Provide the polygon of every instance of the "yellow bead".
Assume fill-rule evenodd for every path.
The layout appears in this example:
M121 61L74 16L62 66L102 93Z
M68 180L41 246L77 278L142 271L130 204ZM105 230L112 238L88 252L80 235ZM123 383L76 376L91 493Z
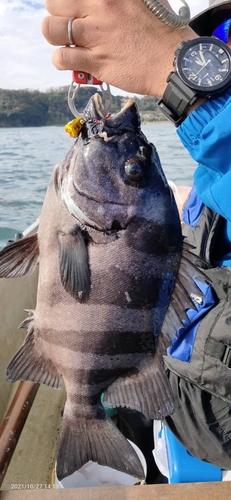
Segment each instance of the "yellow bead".
M66 124L65 129L66 132L73 138L79 137L78 136L82 128L84 123L84 119L79 117L79 118L74 119Z

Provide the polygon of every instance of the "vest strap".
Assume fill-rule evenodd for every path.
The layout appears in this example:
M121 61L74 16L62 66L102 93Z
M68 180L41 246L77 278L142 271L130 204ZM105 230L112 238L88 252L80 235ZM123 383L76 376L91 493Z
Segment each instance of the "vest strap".
M206 342L205 349L205 353L217 358L227 367L231 370L231 346L228 345L218 341L210 337L209 337Z

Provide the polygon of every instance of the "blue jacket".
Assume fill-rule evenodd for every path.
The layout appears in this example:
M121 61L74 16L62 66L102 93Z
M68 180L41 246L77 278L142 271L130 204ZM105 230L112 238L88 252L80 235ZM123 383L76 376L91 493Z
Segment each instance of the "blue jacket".
M199 216L201 201L216 212L224 217L227 221L224 231L224 257L217 265L227 266L231 266L231 87L225 94L213 100L206 101L188 116L177 130L179 136L183 144L188 150L193 159L199 164L194 174L194 180L198 197L197 201L195 190L192 193L183 215L185 222L194 225L194 216Z
M222 246L224 253L221 260L215 263L219 266L231 266L231 88L226 94L214 100L205 102L189 115L177 130L179 136L183 144L188 150L193 159L199 164L194 174L194 184L183 212L183 221L190 226L196 226L205 205L224 217L225 223L222 236L224 240ZM185 322L185 327L178 330L178 338L168 350L171 357L188 362L190 361L197 332L201 321L215 304L215 300L211 286L198 283L205 295L202 305L195 304L197 310L188 310L189 323Z

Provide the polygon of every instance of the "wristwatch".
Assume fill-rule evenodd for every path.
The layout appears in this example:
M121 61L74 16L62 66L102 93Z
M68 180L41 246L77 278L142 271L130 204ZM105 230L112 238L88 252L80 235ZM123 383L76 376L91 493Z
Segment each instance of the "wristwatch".
M227 45L217 38L213 37L201 37L181 43L175 53L175 58L173 64L175 70L169 74L167 80L168 84L162 98L158 103L158 105L164 114L177 126L184 120L187 115L188 108L194 104L199 99L212 99L222 94L231 84L231 51Z

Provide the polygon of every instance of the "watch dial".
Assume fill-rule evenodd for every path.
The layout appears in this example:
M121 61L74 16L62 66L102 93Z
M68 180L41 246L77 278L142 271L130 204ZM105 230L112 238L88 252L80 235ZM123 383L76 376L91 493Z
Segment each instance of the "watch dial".
M212 89L218 87L223 84L228 77L230 77L230 65L231 59L228 51L224 44L224 48L216 42L211 41L211 40L198 43L194 40L193 45L186 50L182 55L181 63L179 68L179 72L188 85L189 81L191 86L203 90L211 88Z

